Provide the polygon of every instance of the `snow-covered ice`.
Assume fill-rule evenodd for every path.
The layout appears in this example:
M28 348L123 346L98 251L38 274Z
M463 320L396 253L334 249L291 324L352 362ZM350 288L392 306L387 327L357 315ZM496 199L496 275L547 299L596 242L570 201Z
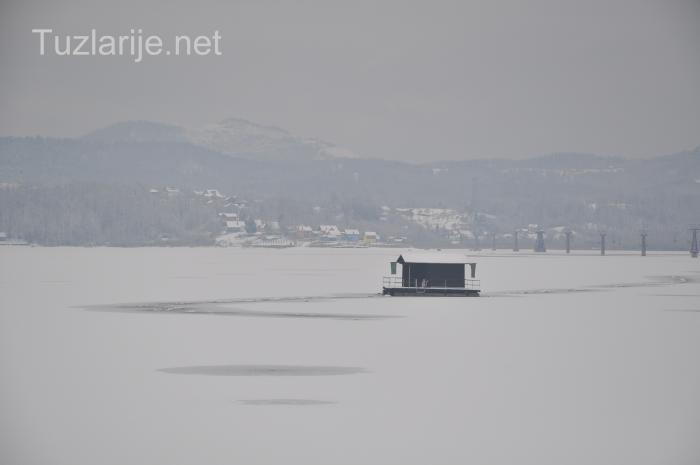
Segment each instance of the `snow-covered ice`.
M700 460L700 261L679 253L610 253L604 257L589 253L471 252L484 292L481 298L396 298L379 296L381 279L401 249L73 248L8 247L0 247L0 453L3 463L100 464L503 464L697 464Z

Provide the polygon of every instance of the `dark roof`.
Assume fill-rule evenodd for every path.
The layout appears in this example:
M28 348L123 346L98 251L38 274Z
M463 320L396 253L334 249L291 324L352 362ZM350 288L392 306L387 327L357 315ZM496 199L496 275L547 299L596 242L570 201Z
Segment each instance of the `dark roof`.
M432 252L411 252L400 255L396 261L401 264L408 263L420 263L443 264L474 264L477 262L470 261L469 257L463 254Z

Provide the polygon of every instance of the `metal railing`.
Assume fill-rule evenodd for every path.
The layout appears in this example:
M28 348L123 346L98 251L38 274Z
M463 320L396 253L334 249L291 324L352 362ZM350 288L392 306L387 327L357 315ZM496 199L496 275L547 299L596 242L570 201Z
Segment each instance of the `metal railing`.
M457 289L480 290L480 280L476 279L452 280L423 280L417 279L405 280L399 276L385 276L383 279L383 287L388 288L413 288L417 289L426 288Z

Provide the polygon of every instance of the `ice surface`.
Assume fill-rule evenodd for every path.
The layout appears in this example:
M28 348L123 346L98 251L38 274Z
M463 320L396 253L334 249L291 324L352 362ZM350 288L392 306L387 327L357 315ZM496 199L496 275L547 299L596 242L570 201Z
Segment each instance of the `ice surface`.
M382 278L402 249L384 249L54 248L0 247L0 462L18 464L392 464L700 464L700 261L675 253L624 254L564 253L471 252L484 291L482 298L395 298L378 296Z
M310 399L251 399L239 401L240 403L248 405L287 405L302 406L311 405L323 405L334 404L335 402L324 401L320 400Z
M357 367L314 366L277 365L218 365L214 366L194 366L166 368L159 370L165 373L189 375L228 376L329 376L346 375L363 373L367 370Z

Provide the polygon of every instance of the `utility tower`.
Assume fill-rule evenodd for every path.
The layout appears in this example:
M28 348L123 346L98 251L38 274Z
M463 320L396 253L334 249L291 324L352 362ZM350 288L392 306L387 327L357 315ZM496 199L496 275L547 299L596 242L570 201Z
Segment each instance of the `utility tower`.
M540 229L536 232L537 236L537 237L534 249L535 252L543 253L546 252L545 244L544 239L544 231Z
M601 232L600 235L601 239L600 248L600 253L601 255L605 255L606 251L606 234L605 232Z
M518 238L518 231L517 228L514 232L514 245L513 250L514 252L518 252L519 251Z
M690 253L692 258L698 258L699 253L698 242L698 232L700 229L700 225L691 225L689 229L692 231L692 238L691 242Z
M647 242L646 244L647 232L643 229L640 234L641 236L641 256L646 256L647 250Z
M571 241L572 231L569 229L568 228L565 232L566 242L566 253L569 254L571 249Z
M479 194L478 179L476 176L472 178L471 204L472 222L473 227L472 228L474 235L474 246L473 250L477 251L481 250L481 246L479 241L479 237L481 230L481 220L479 212Z
M492 233L492 250L495 251L496 249L496 232Z

